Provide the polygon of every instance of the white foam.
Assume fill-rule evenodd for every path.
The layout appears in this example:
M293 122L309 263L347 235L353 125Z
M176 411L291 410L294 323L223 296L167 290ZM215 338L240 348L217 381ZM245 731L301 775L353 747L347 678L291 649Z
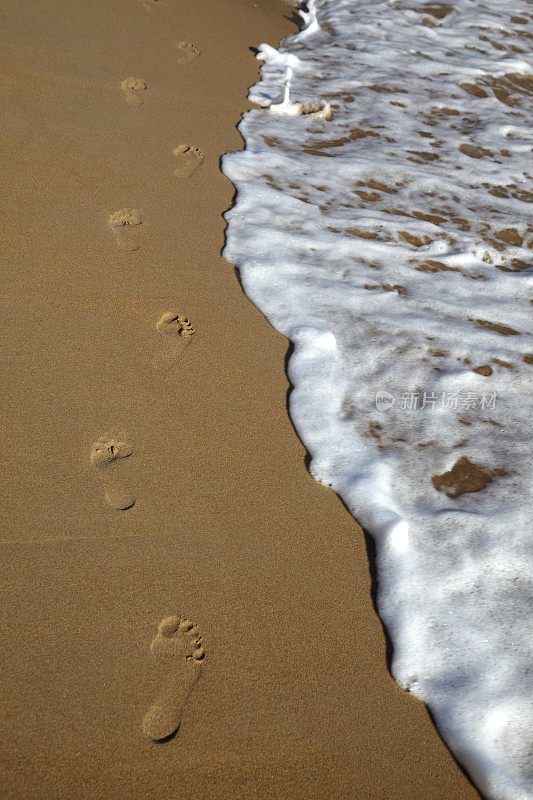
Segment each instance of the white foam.
M307 7L304 31L285 40L277 51L262 44L262 79L249 96L264 108L247 113L240 127L247 149L224 157L223 168L238 189L237 203L230 213L225 256L238 267L245 292L295 345L289 364L291 418L312 458L310 469L315 478L334 489L376 541L379 584L378 607L394 643L393 673L398 683L426 702L443 737L482 792L494 800L523 800L533 797L531 642L531 548L527 534L531 519L528 354L532 352L527 292L532 236L527 210L531 142L527 24L531 17L525 0L490 0L457 0L449 6L412 0L316 0ZM430 480L450 470L463 456L491 480L482 490L452 497ZM321 103L331 104L333 121L291 111L295 106Z

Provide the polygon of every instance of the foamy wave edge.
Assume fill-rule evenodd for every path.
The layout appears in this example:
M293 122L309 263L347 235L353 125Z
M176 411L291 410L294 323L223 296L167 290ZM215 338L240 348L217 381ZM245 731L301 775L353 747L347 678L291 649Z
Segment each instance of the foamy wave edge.
M467 703L470 707L465 710L463 688L458 686L456 702L443 706L441 695L428 689L432 681L422 681L413 654L417 646L416 635L405 622L414 608L404 593L404 584L416 579L416 564L410 563L409 542L411 534L410 522L391 490L390 466L386 457L376 459L374 451L359 440L356 464L340 458L336 444L345 432L338 419L339 397L334 388L339 379L336 338L333 332L323 325L310 325L307 318L296 310L291 319L274 310L276 292L271 290L272 274L265 268L256 240L254 249L244 244L247 222L268 199L260 184L251 180L243 159L250 155L267 163L268 150L249 152L246 133L240 125L248 150L223 157L223 170L237 188L237 205L226 215L229 224L224 257L238 268L244 292L263 312L269 321L293 343L294 351L289 361L288 375L293 387L290 397L290 416L311 457L310 472L316 480L337 492L353 514L376 541L378 574L381 579L378 598L380 616L390 632L394 647L393 674L398 683L427 704L441 734L456 757L465 767L480 790L491 800L528 800L533 796L527 786L518 784L497 760L487 742L493 730L504 729L509 723L505 706L486 709L487 739L473 734L474 715L477 711L475 691ZM286 41L283 52L262 44L257 55L265 61L262 81L250 90L250 99L274 113L297 115L289 95L293 72L305 71L306 64L288 50L290 46L320 30L315 0L311 0L301 14L304 24L300 32ZM440 529L462 528L461 512L450 507L440 512ZM483 530L486 521L468 519L469 528ZM527 522L519 515L512 522L519 525ZM319 111L322 100L314 100Z

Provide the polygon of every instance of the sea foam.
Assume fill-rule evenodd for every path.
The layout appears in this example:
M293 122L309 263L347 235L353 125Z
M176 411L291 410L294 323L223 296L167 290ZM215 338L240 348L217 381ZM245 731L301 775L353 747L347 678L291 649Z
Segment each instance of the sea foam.
M261 44L262 78L249 95L262 108L248 112L239 127L246 150L223 157L223 170L237 188L237 205L226 215L229 223L225 257L237 266L245 293L295 346L289 362L291 418L312 459L310 469L317 480L334 489L377 542L378 609L394 643L393 675L400 685L426 702L445 741L485 796L494 800L533 798L531 640L532 555L528 537L531 516L528 375L532 362L527 291L533 230L527 225L532 71L527 59L531 38L531 14L526 0L457 0L451 5L404 0L315 0L303 9L304 29L284 40L279 50Z

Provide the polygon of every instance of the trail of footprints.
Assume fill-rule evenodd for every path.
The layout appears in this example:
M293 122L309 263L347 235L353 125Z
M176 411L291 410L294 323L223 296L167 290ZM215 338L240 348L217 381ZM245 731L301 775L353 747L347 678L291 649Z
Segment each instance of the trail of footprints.
M133 451L129 444L118 435L109 434L99 438L91 447L90 460L102 482L106 501L111 508L123 511L131 509L135 505L136 497L133 491L129 488L127 480L127 471L122 465L123 460L131 456ZM174 365L181 351L187 346L195 332L193 325L186 316L172 312L167 312L160 318L155 327L158 332L168 338L168 348L158 353L152 360L153 366L160 369L168 369Z
M205 656L203 641L197 627L190 620L174 616L162 619L150 648L155 661L169 669L160 693L143 717L142 728L145 735L153 741L161 742L170 738L178 731L186 704L201 674ZM128 481L127 459L133 455L133 448L119 435L107 434L98 439L91 448L90 461L101 483L106 503L116 511L128 511L134 507L137 498ZM182 350L188 346L195 331L193 325L186 316L167 311L154 326L158 333L165 337L166 345L152 360L152 365L160 369L167 369L174 365ZM139 229L143 221L137 208L120 208L108 217L108 224L118 248L124 251L133 252L141 248L141 237ZM190 178L205 159L199 147L181 144L172 152L176 158L174 176L183 179ZM148 86L143 79L131 77L121 81L121 90L127 103L133 106L143 106ZM200 49L185 40L176 44L178 64L189 64L200 56ZM154 11L157 0L139 0L146 11Z

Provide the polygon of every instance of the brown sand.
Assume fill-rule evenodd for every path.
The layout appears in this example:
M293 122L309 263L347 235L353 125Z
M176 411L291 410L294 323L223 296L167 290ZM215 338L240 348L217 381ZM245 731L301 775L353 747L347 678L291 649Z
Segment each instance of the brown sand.
M414 800L469 800L478 796L440 740L423 705L397 687L387 671L385 638L371 602L371 582L363 534L335 495L314 482L305 469L305 452L288 421L283 363L288 345L242 294L232 266L220 257L224 236L223 212L230 206L234 189L219 170L220 155L242 145L235 127L259 66L247 48L294 31L291 10L274 0L34 0L2 4L4 135L2 311L5 341L2 399L10 424L3 429L1 624L3 649L0 796L19 800L152 799ZM182 718L177 737L154 743L141 728L160 725L166 702ZM181 633L156 633L161 619L186 614L199 626ZM185 337L181 317L187 317L196 333Z

